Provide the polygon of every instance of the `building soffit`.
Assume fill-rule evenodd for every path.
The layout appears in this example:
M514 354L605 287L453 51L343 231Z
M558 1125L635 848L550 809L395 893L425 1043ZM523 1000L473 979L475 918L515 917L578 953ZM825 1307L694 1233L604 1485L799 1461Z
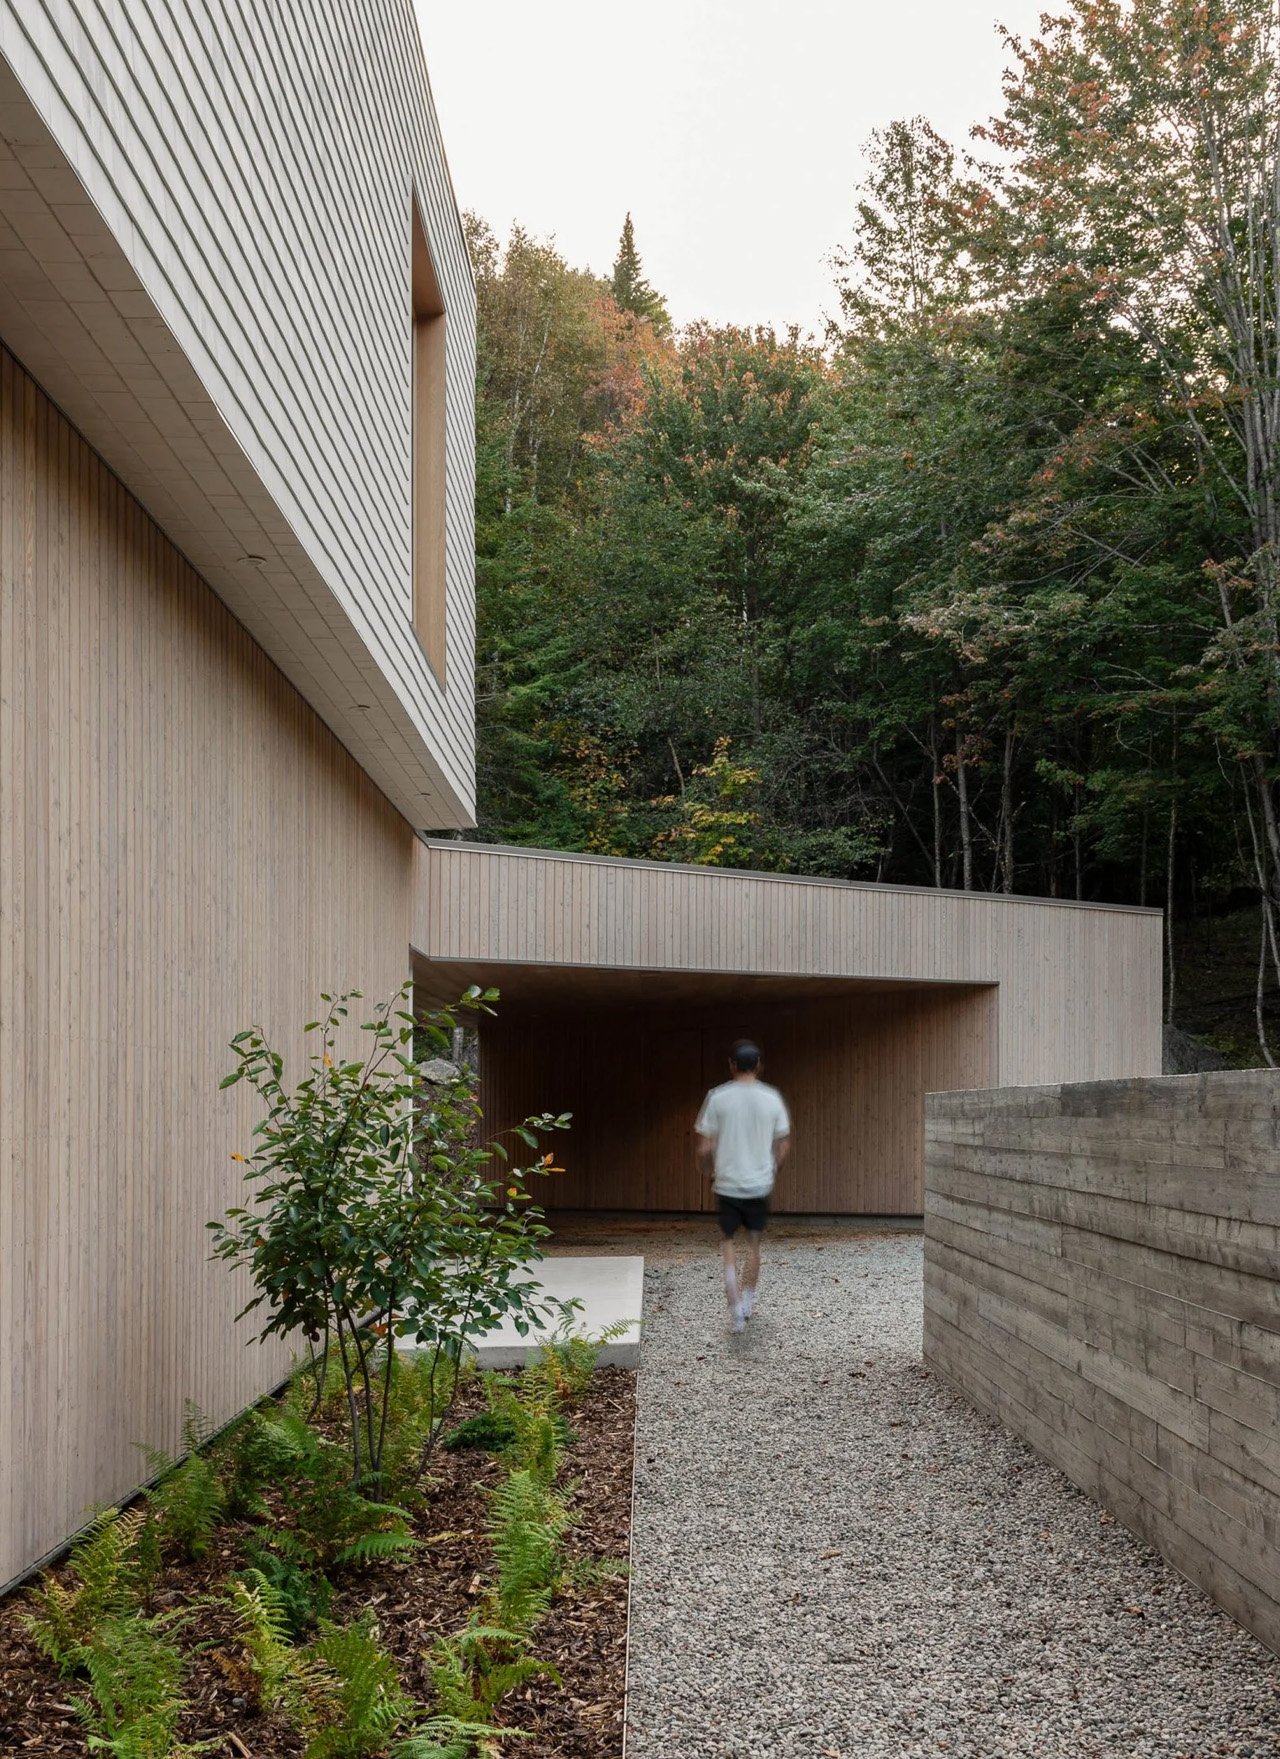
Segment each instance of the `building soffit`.
M253 466L113 234L8 64L0 56L0 337L409 822L418 828L471 823L469 801L458 792L339 596L293 531L262 475Z

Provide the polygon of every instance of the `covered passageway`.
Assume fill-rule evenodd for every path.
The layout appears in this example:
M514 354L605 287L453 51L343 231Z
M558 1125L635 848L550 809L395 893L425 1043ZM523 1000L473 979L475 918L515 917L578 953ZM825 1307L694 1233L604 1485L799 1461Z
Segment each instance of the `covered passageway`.
M919 1215L923 1205L923 1100L930 1091L1156 1072L1159 1068L1161 947L1159 913L1006 897L869 886L439 841L420 848L413 969L420 1004L448 1003L473 982L501 991L498 1017L480 1028L480 1071L487 1121L496 1131L541 1110L573 1112L573 1130L555 1149L566 1170L547 1183L548 1208L689 1212L710 1208L710 1194L693 1161L693 1126L702 1093L723 1078L731 1042L745 1036L762 1045L769 1078L785 1092L793 1114L794 1148L775 1196L777 1211L810 1214Z

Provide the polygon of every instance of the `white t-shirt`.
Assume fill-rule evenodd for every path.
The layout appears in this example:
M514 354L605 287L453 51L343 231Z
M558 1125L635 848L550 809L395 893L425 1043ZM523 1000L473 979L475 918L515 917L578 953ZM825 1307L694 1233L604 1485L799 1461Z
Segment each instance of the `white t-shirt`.
M695 1127L698 1134L715 1141L715 1191L728 1197L765 1197L774 1186L774 1143L790 1134L790 1120L782 1096L775 1088L756 1080L728 1082L708 1092Z

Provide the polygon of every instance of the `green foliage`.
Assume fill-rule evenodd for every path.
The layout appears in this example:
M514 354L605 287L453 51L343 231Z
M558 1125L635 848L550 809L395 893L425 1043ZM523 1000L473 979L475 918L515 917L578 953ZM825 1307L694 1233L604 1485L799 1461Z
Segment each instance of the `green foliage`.
M625 1559L607 1557L575 1559L566 1570L565 1579L580 1589L588 1589L605 1583L624 1579L632 1574L630 1563Z
M491 1753L496 1750L492 1743L499 1739L508 1740L529 1738L526 1731L500 1728L481 1722L466 1721L452 1715L436 1714L418 1724L416 1732L392 1748L391 1759L469 1759L477 1751Z
M549 1339L527 1364L522 1374L522 1395L527 1403L551 1402L560 1405L574 1405L587 1389L598 1366L601 1352L608 1345L626 1337L634 1322L622 1319L592 1337L571 1329L567 1326Z
M161 1542L173 1545L181 1555L196 1561L207 1555L214 1530L224 1514L227 1496L213 1461L206 1454L193 1452L179 1465L172 1465L148 1498L149 1530L152 1520L156 1523ZM153 1466L167 1459L148 1450L148 1457Z
M245 1666L239 1678L250 1686L248 1695L259 1710L268 1714L281 1713L307 1732L314 1720L310 1701L328 1682L327 1673L294 1649L291 1612L281 1589L262 1570L251 1568L227 1583L225 1593L234 1618L235 1633L245 1650Z
M491 1408L468 1418L441 1438L440 1445L446 1451L475 1450L496 1454L503 1454L513 1445L516 1435L516 1422L510 1413L496 1408Z
M181 1746L175 1736L184 1705L181 1688L184 1663L181 1651L164 1636L164 1621L125 1615L103 1621L81 1653L81 1664L87 1676L91 1698L76 1701L75 1709L87 1732L89 1750L110 1754L115 1759L178 1759L179 1755L203 1751L215 1743Z
M632 215L628 212L625 219L610 280L610 293L619 309L651 324L659 336L669 333L672 324L664 301L644 276L640 255L636 247Z
M301 1641L327 1614L332 1596L332 1587L325 1577L317 1571L306 1568L295 1559L272 1551L264 1542L251 1542L245 1549L251 1569L265 1581L271 1590L286 1632L292 1641Z
M565 1502L532 1469L524 1468L514 1472L492 1494L490 1535L497 1573L489 1598L493 1624L523 1636L531 1632L545 1612L564 1574L559 1542L570 1522Z
M315 1683L309 1690L312 1711L319 1725L306 1744L305 1759L376 1759L387 1751L397 1731L412 1718L416 1705L402 1690L394 1660L378 1642L372 1613L366 1613L346 1627L327 1626L303 1654L308 1665L315 1668Z
M307 1074L291 1092L284 1085L284 1061L256 1027L238 1033L231 1045L236 1065L221 1085L249 1082L264 1110L246 1166L247 1202L210 1224L216 1257L248 1269L256 1291L242 1313L266 1309L259 1336L302 1335L318 1352L322 1364L336 1357L343 1376L352 1481L381 1498L399 1339L409 1339L431 1359L425 1373L434 1386L452 1383L466 1342L509 1317L520 1330L555 1309L528 1273L546 1231L529 1199L528 1181L547 1172L549 1155L524 1168L512 1165L506 1149L482 1140L474 1079L464 1068L443 1084L423 1076L422 1062L449 1058L457 1020L451 1012L413 1018L408 986L361 1025L355 1042L348 1022L350 996L325 997L326 1014L306 1029L316 1036ZM527 1119L514 1133L520 1143L536 1149L537 1131L568 1127L568 1117ZM462 1000L466 1009L489 1011L496 994L472 989ZM429 1395L428 1442L447 1415Z
M251 1433L256 1459L274 1459L275 1487L281 1492L290 1517L289 1525L274 1529L269 1544L291 1561L322 1572L407 1556L415 1547L405 1509L367 1496L350 1480L350 1457L345 1448L320 1435L292 1411L283 1410L272 1417L262 1415Z
M482 1725L490 1721L504 1698L534 1677L543 1676L559 1682L560 1677L553 1665L541 1661L524 1651L524 1635L497 1627L474 1624L442 1641L433 1649L431 1675L434 1694L444 1714L464 1724Z
M1275 1015L1280 961L1280 330L1280 16L1272 0L1138 0L1058 8L1040 32L1006 41L1007 77L984 163L956 153L924 117L895 121L871 137L850 240L835 260L840 318L822 355L793 336L698 326L627 358L625 396L593 401L617 308L644 279L631 233L620 248L614 300L594 303L571 267L523 237L484 258L480 315L478 550L480 834L487 839L912 884L1172 905L1178 915L1259 900L1264 961L1258 1016ZM525 417L535 360L554 361L555 391ZM1171 956L1169 1004L1182 1005Z
M236 1516L267 1520L271 1512L263 1494L267 1489L288 1484L303 1470L303 1463L311 1451L313 1433L293 1405L297 1380L291 1386L289 1402L282 1414L270 1409L250 1411L223 1441L220 1452L225 1463L227 1509Z
M104 1624L122 1621L135 1609L139 1593L137 1547L144 1527L144 1515L139 1509L120 1513L110 1509L97 1516L85 1536L74 1546L69 1567L74 1580L64 1585L50 1572L31 1593L26 1625L39 1650L49 1657L65 1676L83 1664L84 1651Z

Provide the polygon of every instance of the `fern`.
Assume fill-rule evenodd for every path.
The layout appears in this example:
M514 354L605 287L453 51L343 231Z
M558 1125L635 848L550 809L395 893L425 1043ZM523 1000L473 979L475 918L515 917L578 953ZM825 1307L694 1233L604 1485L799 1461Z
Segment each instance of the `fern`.
M541 1384L523 1379L515 1386L506 1378L492 1373L484 1378L488 1409L470 1421L476 1442L465 1436L453 1445L485 1445L485 1438L502 1439L501 1452L519 1469L529 1469L545 1484L551 1484L558 1470L561 1452L574 1435L567 1422ZM455 1435L461 1435L468 1427L465 1423Z
M560 1683L560 1674L550 1663L542 1662L525 1651L523 1635L509 1630L472 1624L454 1636L440 1641L432 1653L431 1685L441 1710L448 1716L472 1725L489 1722L504 1698L539 1674Z
M490 1599L496 1624L523 1635L531 1631L545 1612L562 1576L559 1542L569 1524L569 1513L563 1501L528 1469L515 1472L492 1495L491 1538L498 1574Z
M213 1461L206 1452L212 1432L208 1420L197 1406L187 1400L182 1435L182 1463L162 1450L142 1448L151 1471L159 1481L148 1500L163 1541L174 1545L183 1556L196 1561L207 1554L213 1532L225 1510L226 1492Z
M226 1493L215 1468L205 1455L193 1454L167 1475L150 1495L149 1502L158 1520L163 1538L191 1561L207 1556L213 1533L225 1511Z
M277 1596L289 1636L296 1641L306 1636L327 1612L332 1594L331 1586L325 1577L304 1567L292 1558L270 1549L264 1544L251 1542L246 1548L249 1566L267 1581Z
M387 1528L374 1528L362 1533L338 1550L332 1560L335 1567L352 1566L365 1566L378 1561L396 1560L405 1557L417 1547L418 1541L399 1525ZM371 1518L382 1517L403 1518L403 1511L384 1505L366 1503L365 1508Z
M181 1652L163 1637L161 1621L124 1617L105 1621L81 1654L92 1698L75 1702L74 1708L86 1730L89 1750L109 1753L116 1759L174 1759L175 1755L199 1751L206 1747L179 1746L175 1735L185 1703L180 1689L184 1663Z
M262 1494L265 1489L281 1485L293 1476L306 1452L306 1446L297 1433L300 1428L309 1437L311 1433L300 1419L290 1413L278 1415L255 1410L247 1415L225 1440L221 1451L227 1467L226 1500L229 1513L261 1520L270 1519L271 1511Z
M236 1634L245 1649L250 1694L259 1710L269 1713L282 1712L306 1733L313 1719L308 1687L318 1683L318 1674L308 1674L308 1661L294 1649L290 1640L289 1616L283 1596L260 1570L250 1569L226 1584L226 1599L232 1611Z
M631 1575L631 1566L627 1560L605 1556L598 1558L578 1558L569 1565L565 1573L565 1578L579 1588L590 1588L609 1582L625 1579Z
M394 1660L378 1643L372 1614L367 1612L347 1627L328 1626L303 1654L308 1664L317 1664L307 1691L312 1711L321 1725L308 1741L304 1759L374 1759L385 1751L397 1729L413 1716L414 1702L402 1690Z
M417 1726L415 1732L392 1748L391 1759L469 1759L480 1747L486 1753L494 1751L492 1743L499 1739L532 1739L529 1731L495 1727L483 1722L470 1722L447 1715L435 1715Z
M522 1376L527 1395L536 1403L543 1400L561 1404L574 1404L585 1391L597 1368L601 1351L606 1345L622 1338L630 1331L633 1321L623 1319L605 1329L594 1338L570 1332L568 1323L549 1339L525 1367Z
M294 1526L273 1533L272 1548L300 1565L325 1571L408 1555L417 1543L409 1532L409 1517L403 1507L371 1499L351 1484L349 1458L345 1449L321 1437L294 1413L286 1411L273 1418L263 1417L244 1444L258 1465L270 1461L274 1480L287 1498ZM246 1479L255 1468L246 1462Z
M141 1509L119 1514L110 1509L97 1516L84 1538L73 1549L70 1566L78 1580L67 1586L48 1573L31 1596L32 1604L26 1615L26 1625L37 1647L66 1675L83 1664L83 1652L105 1620L123 1617L135 1607L138 1591L138 1545L146 1517Z

